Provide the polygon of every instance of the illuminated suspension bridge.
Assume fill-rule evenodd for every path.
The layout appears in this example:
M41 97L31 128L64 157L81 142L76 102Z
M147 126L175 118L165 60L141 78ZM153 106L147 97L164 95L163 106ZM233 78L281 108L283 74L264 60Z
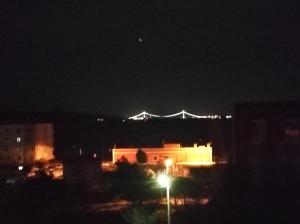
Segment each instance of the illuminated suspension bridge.
M184 119L188 118L197 119L219 119L224 118L220 115L215 115L217 114L211 115L198 115L187 112L184 110L174 114L166 115L158 115L149 113L145 111L136 115L130 117L127 119L136 120L143 120L153 118L179 118ZM230 115L226 115L225 117L226 119L230 119L233 117Z

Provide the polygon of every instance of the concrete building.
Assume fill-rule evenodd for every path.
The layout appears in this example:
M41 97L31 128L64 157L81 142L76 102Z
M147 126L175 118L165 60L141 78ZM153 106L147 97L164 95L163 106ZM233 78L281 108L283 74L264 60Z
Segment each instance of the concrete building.
M129 163L136 163L137 161L136 155L139 149L146 153L147 160L147 164L152 164L154 165L163 164L166 159L172 159L174 165L209 165L213 164L212 148L210 144L204 145L198 145L196 144L192 147L183 147L179 144L164 144L162 148L116 148L112 150L113 163L116 163L118 160L127 159Z
M54 158L53 152L54 148L53 131L53 123L45 123L13 124L9 124L0 124L0 165L29 165L37 161L45 161L50 160Z
M256 103L239 103L234 106L234 160L237 164L264 165L272 164L277 165L285 165L300 164L300 102L258 102Z

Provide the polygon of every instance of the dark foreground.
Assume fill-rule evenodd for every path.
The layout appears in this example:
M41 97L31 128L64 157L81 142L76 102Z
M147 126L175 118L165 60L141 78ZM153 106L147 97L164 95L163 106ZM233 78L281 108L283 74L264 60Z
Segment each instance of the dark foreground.
M300 206L300 196L299 171L299 167L266 167L258 169L252 169L240 167L229 167L225 172L221 178L221 186L214 194L211 201L205 205L189 205L172 207L172 223L176 224L187 223L207 223L212 224L223 223L299 223L300 217L298 209ZM82 209L83 205L102 203L112 200L112 197L104 194L84 193L80 187L67 187L63 181L43 180L26 181L26 182L16 186L1 185L0 214L0 223L14 224L15 223L29 223L33 224L38 223L52 224L56 223L89 224L121 224L131 223L135 224L150 223L166 223L165 205L145 205L136 202L117 210L108 211L90 210Z

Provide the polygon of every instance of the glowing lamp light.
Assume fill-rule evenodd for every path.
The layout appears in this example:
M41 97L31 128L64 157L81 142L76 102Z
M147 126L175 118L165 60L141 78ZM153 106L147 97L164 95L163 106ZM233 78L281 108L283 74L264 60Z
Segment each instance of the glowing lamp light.
M22 171L24 167L22 166L18 166L18 170L21 171Z
M166 159L165 161L165 165L166 167L170 167L173 163L172 159Z
M166 159L165 162L166 169L166 173L169 174L169 167L172 166L173 162L170 158L168 159Z
M166 188L167 204L167 223L170 224L171 224L170 209L170 195L169 193L170 189L171 181L168 175L164 174L158 176L157 181L159 185Z
M171 181L168 175L164 174L163 174L159 176L158 175L157 181L159 185L163 187L170 188Z

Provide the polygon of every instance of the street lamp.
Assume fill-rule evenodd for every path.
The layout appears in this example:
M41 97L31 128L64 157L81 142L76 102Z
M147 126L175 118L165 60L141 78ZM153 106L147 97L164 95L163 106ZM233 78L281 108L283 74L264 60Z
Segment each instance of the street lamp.
M169 193L171 181L168 175L164 174L163 174L159 176L158 176L157 180L160 186L164 187L166 188L167 202L167 223L170 224L170 200Z
M173 163L172 159L169 158L165 160L166 172L168 175L169 173L169 168Z

